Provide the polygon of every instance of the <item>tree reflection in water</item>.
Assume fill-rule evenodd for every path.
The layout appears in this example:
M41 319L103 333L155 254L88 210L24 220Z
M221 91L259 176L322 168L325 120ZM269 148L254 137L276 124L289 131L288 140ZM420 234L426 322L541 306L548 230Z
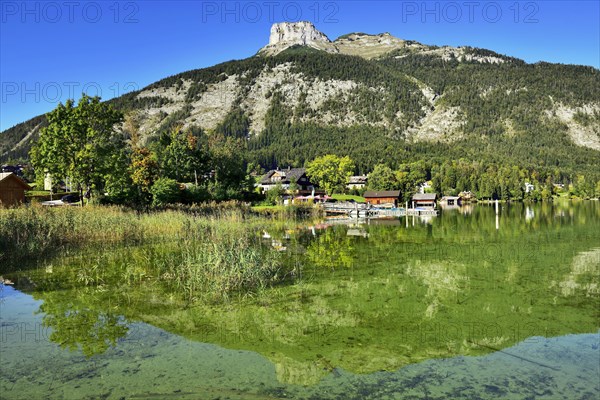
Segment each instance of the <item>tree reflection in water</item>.
M129 282L125 273L135 264L135 268L152 268L148 263L161 245L117 249L111 260L115 266L103 275L101 285L81 286L73 269L78 263L57 264L50 275L43 269L28 272L38 287L30 289L43 301L44 324L52 329L51 340L68 349L80 348L88 356L101 353L128 334L127 321L142 321L196 341L216 344L229 349L240 349L258 352L274 362L280 381L307 384L314 383L337 368L357 373L391 370L426 359L483 354L511 346L533 336L553 336L597 331L598 301L600 259L598 255L600 207L588 203L570 208L536 206L535 218L527 220L522 206L504 205L499 219L500 229L496 230L495 213L492 207L476 206L468 216L457 212L444 214L427 224L367 225L360 228L366 234L356 235L343 225L309 234L307 228L287 237L268 231L272 236L286 243L288 267L302 270L289 281L263 290L232 297L229 302L217 304L200 301L190 306L176 289L162 283L161 279ZM52 285L70 289L52 290Z
M129 329L127 322L122 316L119 307L104 303L103 293L107 290L95 287L97 288L81 288L68 291L48 292L41 296L44 301L40 308L39 312L44 313L43 320L43 325L51 329L49 339L64 348L71 350L81 349L84 355L88 357L103 353L111 346L115 346L119 340L127 335Z

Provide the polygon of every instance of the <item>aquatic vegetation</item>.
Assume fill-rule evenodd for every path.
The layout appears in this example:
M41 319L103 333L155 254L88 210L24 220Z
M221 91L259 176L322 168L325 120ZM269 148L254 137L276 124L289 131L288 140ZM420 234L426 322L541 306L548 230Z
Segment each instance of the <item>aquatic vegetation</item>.
M204 234L199 236L197 227L191 227L191 236L179 241L168 250L157 253L152 261L153 265L160 277L171 289L175 289L183 293L189 302L208 295L211 300L224 300L233 292L260 289L284 279L286 274L282 267L281 260L278 253L261 245L255 231L240 223L227 223L217 220L207 224L204 220L199 224Z
M428 221L407 224L404 220L373 221L359 227L297 221L292 219L260 218L234 208L209 215L178 210L138 216L138 242L65 251L34 268L5 276L43 302L44 322L54 331L74 325L78 318L87 318L79 326L88 330L71 336L84 349L103 352L115 334L125 335L114 316L122 316L129 327L138 320L197 342L216 344L227 349L251 350L269 359L279 383L311 385L349 373L370 374L376 371L391 371L432 358L482 355L502 350L520 342L568 334L596 332L598 328L598 219L600 206L590 202L570 206L535 206L535 219L525 220L523 206L504 206L498 225L493 207L477 206L468 215L450 212ZM153 236L152 226L170 223L161 236ZM73 310L73 322L64 321L65 310ZM58 335L51 340L61 343L66 339Z
M92 286L106 284L110 285L156 283L178 292L190 303L199 299L225 300L231 293L259 289L288 278L288 274L283 268L280 255L273 249L261 242L259 232L265 229L276 230L295 224L293 220L275 220L263 219L250 215L246 209L228 205L221 207L201 206L178 211L170 210L146 214L141 214L112 207L57 208L53 209L34 207L0 211L0 229L2 274L18 268L25 269L22 260L34 264L62 257L70 260L71 267L62 273L75 277L63 280L71 285ZM76 248L88 249L77 256ZM119 248L123 251L105 251Z

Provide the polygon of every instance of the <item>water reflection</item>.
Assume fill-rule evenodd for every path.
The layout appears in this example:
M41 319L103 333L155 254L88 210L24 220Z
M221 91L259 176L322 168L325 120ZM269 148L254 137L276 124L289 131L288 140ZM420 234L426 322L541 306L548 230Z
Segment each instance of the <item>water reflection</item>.
M116 345L118 339L125 337L128 332L128 323L120 316L119 309L103 302L105 288L85 288L67 292L67 296L62 291L45 293L43 297L44 301L38 312L43 313L42 325L50 330L49 339L64 348L71 350L81 349L84 355L89 356L103 353L110 347Z
M555 338L530 337L514 346L501 349L480 357L458 357L435 359L409 365L402 368L357 375L340 368L334 368L326 361L310 364L282 355L274 356L275 364L254 353L236 351L185 339L149 325L138 323L130 324L130 333L118 346L90 359L85 359L75 352L59 351L56 346L27 332L24 341L23 332L11 329L14 324L31 327L37 325L42 315L32 316L38 305L31 297L0 285L2 373L0 377L0 390L5 398L98 398L166 398L191 399L225 397L233 399L282 398L309 399L374 399L403 396L418 399L445 398L503 398L520 399L597 398L600 391L598 379L600 333L559 336ZM307 387L280 382L315 382Z
M284 249L284 262L296 272L294 281L221 304L187 304L172 287L165 287L158 282L130 284L107 264L101 267L112 271L103 275L102 285L85 285L74 270L79 264L69 259L54 263L50 274L46 266L26 273L34 283L27 290L43 302L44 324L52 328L51 340L68 349L81 348L85 355L103 353L127 335L127 321L142 321L197 342L216 344L228 349L252 350L272 361L279 383L313 385L340 370L363 374L379 371L394 371L407 365L434 358L485 354L511 346L533 336L554 336L598 331L599 207L586 203L582 208L536 207L535 218L528 220L521 205L505 205L500 209L499 230L493 225L496 215L493 206L474 207L468 215L459 211L445 212L428 222L407 226L402 219L354 222L349 226L330 221L322 224L299 225L295 230L275 227L259 233L268 245ZM159 244L146 247L116 249L112 259L122 271L143 270L145 262L162 249ZM18 285L24 276L14 276Z
M598 298L600 295L600 289L597 277L600 276L600 247L590 251L582 252L576 255L573 259L569 273L560 281L551 283L551 288L558 286L563 297L581 295L590 298Z

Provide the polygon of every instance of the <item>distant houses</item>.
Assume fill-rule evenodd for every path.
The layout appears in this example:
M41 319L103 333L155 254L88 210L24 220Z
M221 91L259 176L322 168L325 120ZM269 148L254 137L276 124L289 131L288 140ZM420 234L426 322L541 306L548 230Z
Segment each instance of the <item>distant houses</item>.
M440 200L440 206L444 209L450 209L457 208L461 205L462 201L460 197L458 196L443 196Z
M400 199L401 194L399 190L393 191L366 191L363 195L365 202L372 205L391 204L397 206Z
M25 165L18 164L16 165L3 164L0 168L0 172L3 173L13 173L19 177L23 177L24 173Z
M364 189L366 186L368 182L368 177L365 175L360 175L356 176L352 176L350 177L346 186L349 189Z
M5 207L11 207L25 202L25 191L31 190L31 188L22 178L11 172L0 173L0 206Z
M321 197L325 196L325 191L318 189L317 185L312 183L307 176L305 168L289 168L285 169L279 169L271 170L260 179L257 185L262 191L264 193L274 188L278 185L288 193L283 199L290 199L296 196L312 196ZM296 186L295 190L292 190L294 184Z

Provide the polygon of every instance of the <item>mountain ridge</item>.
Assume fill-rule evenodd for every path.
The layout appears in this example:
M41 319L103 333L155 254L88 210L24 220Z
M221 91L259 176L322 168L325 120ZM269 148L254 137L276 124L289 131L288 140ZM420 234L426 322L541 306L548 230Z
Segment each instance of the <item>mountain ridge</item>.
M304 46L323 51L348 55L355 55L367 59L380 57L395 51L413 52L417 51L437 53L447 60L451 57L459 58L461 57L482 62L501 63L516 59L498 55L483 57L474 57L465 52L468 47L434 46L425 45L415 41L401 39L393 36L388 32L373 34L369 34L361 32L354 32L342 35L332 41L309 21L301 21L292 23L287 22L277 23L272 26L269 43L258 51L257 55L268 56L273 56L293 46Z
M270 42L253 57L221 63L209 68L188 71L162 79L140 90L108 101L117 107L139 115L144 140L149 144L166 130L179 124L188 129L217 130L227 135L247 137L254 161L269 166L280 163L300 164L324 152L355 155L365 170L380 161L393 163L397 157L424 157L439 154L446 148L474 159L497 159L491 146L516 148L515 152L504 151L505 156L515 162L545 166L554 165L589 170L600 149L600 90L598 70L589 67L544 63L531 64L487 50L468 47L430 46L381 34L349 33L331 41L311 24L292 26L285 24L272 27ZM2 132L1 157L24 156L32 140L22 142L25 136L36 137L34 130L45 118L39 116ZM368 156L358 154L361 146L378 146L382 155L377 155L377 148L364 149ZM322 42L337 46L338 52L320 49ZM314 148L314 143L321 143L320 149ZM349 142L358 149L348 148Z

